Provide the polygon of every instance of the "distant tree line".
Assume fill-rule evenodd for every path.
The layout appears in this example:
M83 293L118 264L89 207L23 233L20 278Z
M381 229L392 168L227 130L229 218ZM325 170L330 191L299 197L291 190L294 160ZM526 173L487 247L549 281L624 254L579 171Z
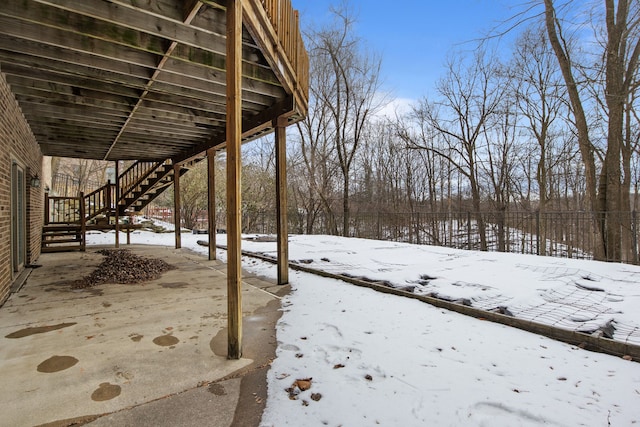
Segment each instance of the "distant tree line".
M638 113L640 42L640 2L631 0L566 1L538 0L526 3L529 8L509 22L521 30L512 46L495 49L496 36L483 39L473 51L452 52L446 61L446 72L436 83L434 92L390 116L380 113L393 99L381 92L381 58L355 34L354 18L346 6L333 10L333 22L306 32L306 45L310 55L311 77L309 115L288 134L289 212L301 218L302 232L311 232L321 216L327 233L352 235L352 215L366 213L470 212L481 231L487 212L494 212L493 221L501 222L500 215L517 210L541 212L577 210L592 212L591 230L597 237L593 255L598 259L628 259L632 256L631 213L638 206L640 182L640 117ZM244 148L243 197L246 212L275 211L275 182L273 138L252 142ZM205 183L203 178L189 172L183 179ZM480 249L487 250L487 237L480 231ZM202 190L199 203L206 209L206 192ZM224 213L224 193L216 205ZM224 173L217 181L223 190Z

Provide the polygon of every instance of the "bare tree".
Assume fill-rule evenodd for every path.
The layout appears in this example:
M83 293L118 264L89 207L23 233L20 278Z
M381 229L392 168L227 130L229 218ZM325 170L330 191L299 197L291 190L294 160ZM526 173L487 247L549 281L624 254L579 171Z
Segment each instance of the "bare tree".
M482 154L482 161L478 162L482 170L482 175L487 181L486 185L489 189L489 198L492 202L495 213L494 221L497 229L494 234L497 238L498 250L502 252L507 251L507 229L506 216L512 195L512 182L516 180L516 166L517 162L515 155L518 142L518 113L516 109L514 97L505 96L500 108L496 112L494 119L486 123L483 130L485 147Z
M504 88L494 84L494 77L498 74L496 68L497 60L481 51L477 51L470 62L465 64L461 56L453 58L448 63L447 76L438 82L437 88L440 99L435 103L430 103L425 98L414 110L414 116L419 121L425 121L436 133L433 143L426 146L413 142L415 147L430 150L449 161L461 175L467 178L471 194L472 205L480 237L480 250L487 250L487 243L484 218L482 214L481 199L481 185L479 177L478 156L479 143L491 118L496 112L502 100Z
M537 161L535 178L538 188L538 213L544 215L550 195L549 183L552 164L555 160L551 156L554 137L554 124L563 110L564 103L563 98L564 92L560 83L560 77L553 51L550 49L544 29L533 27L524 31L516 42L511 70L513 77L512 82L518 106L527 130L533 137L537 145ZM541 241L546 240L544 220L539 228ZM541 255L545 255L546 245L542 245L539 249Z
M299 152L294 161L294 170L298 172L294 174L295 186L294 196L298 201L297 205L304 213L303 223L307 234L312 232L318 214L323 211L328 220L328 232L337 234L337 227L335 219L333 195L338 168L337 163L332 154L332 143L335 131L331 125L331 118L329 106L323 99L324 82L328 77L329 70L318 55L311 55L310 60L310 97L309 110L305 119L297 124L299 148Z
M621 240L623 227L619 213L629 207L623 205L622 187L621 155L624 142L624 127L625 113L632 90L637 90L638 61L640 56L640 7L637 1L621 0L604 0L604 37L603 50L600 56L605 68L604 90L606 103L607 125L606 147L604 158L601 165L596 164L595 155L596 147L590 134L585 107L587 101L583 98L576 77L578 64L573 57L569 42L565 35L565 22L560 14L571 2L561 4L552 0L543 0L545 12L545 24L548 35L562 73L569 98L580 150L585 169L585 176L589 203L592 210L600 214L595 224L597 235L599 239L595 254L598 259L623 259ZM630 254L624 254L625 259Z
M379 74L382 60L376 55L365 50L363 44L354 34L354 19L346 7L333 10L335 20L331 26L314 32L311 36L310 56L316 57L318 68L323 68L321 72L325 79L316 82L320 87L313 89L314 95L328 108L333 129L332 134L343 182L342 186L343 200L343 235L349 235L349 220L350 206L349 202L351 171L355 156L363 135L363 130L382 102L378 93L380 86Z

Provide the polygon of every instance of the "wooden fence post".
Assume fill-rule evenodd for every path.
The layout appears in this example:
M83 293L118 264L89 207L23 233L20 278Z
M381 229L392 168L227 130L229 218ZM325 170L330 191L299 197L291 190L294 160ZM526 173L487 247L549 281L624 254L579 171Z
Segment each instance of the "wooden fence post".
M637 219L637 213L635 209L632 213L632 241L633 259L633 263L637 266L639 262L638 255L638 239L637 232L638 234Z
M473 247L471 239L471 213L469 212L467 212L467 231L468 245L468 249L472 251Z
M541 239L540 232L541 234L540 221L540 210L536 210L535 213L536 234L536 255L540 255L540 249ZM546 247L546 243L545 241L545 245Z

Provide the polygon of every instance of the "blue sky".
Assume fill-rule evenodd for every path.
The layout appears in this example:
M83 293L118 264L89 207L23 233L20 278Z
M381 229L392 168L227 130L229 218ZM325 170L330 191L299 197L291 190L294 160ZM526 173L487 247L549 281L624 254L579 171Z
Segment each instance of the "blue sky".
M504 0L397 0L393 2L383 2L371 0L349 0L350 7L356 12L357 22L356 31L369 47L383 55L383 72L384 88L398 98L417 99L432 92L436 80L444 74L443 65L449 52L453 50L471 49L475 47L473 40L480 38L503 21L514 15L517 11L512 5L523 3ZM301 24L303 29L311 23L320 23L328 19L330 6L339 4L341 0L292 0L293 7L299 10L301 15Z

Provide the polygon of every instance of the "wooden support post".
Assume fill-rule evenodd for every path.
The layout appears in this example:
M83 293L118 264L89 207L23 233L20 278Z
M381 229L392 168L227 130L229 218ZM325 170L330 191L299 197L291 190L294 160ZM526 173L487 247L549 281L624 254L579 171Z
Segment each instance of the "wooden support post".
M80 224L81 228L80 233L80 250L84 252L86 249L86 210L85 206L84 193L80 191L79 196L79 206Z
M226 87L227 101L226 113L227 187L227 211L228 277L227 281L228 295L228 359L240 359L242 355L242 332L241 263L241 138L242 131L241 114L241 102L242 98L241 87L242 33L242 0L228 0L227 5Z
M274 120L275 134L276 172L276 192L277 240L277 281L278 285L288 284L288 220L287 197L286 156L286 131L287 119L280 117Z
M114 217L115 223L114 227L115 231L115 247L119 249L119 230L120 232L119 223L119 211L120 189L119 164L119 160L115 160L115 200L112 202L115 207ZM111 206L110 204L108 210L110 210Z
M209 252L209 260L216 260L216 208L215 197L216 193L215 188L215 165L216 153L215 149L212 148L207 151L208 179L208 232L209 244L208 248Z
M181 216L180 211L181 207L180 200L180 169L181 169L179 164L173 164L174 182L174 218L175 240L175 248L177 249L181 248Z
M115 187L112 188L111 180L107 180L107 188L106 186L103 198L104 196L104 203L106 219L106 224L109 225L110 223L111 210L112 196L112 190L115 190Z
M49 225L50 219L50 205L49 192L45 190L44 209L44 225Z

